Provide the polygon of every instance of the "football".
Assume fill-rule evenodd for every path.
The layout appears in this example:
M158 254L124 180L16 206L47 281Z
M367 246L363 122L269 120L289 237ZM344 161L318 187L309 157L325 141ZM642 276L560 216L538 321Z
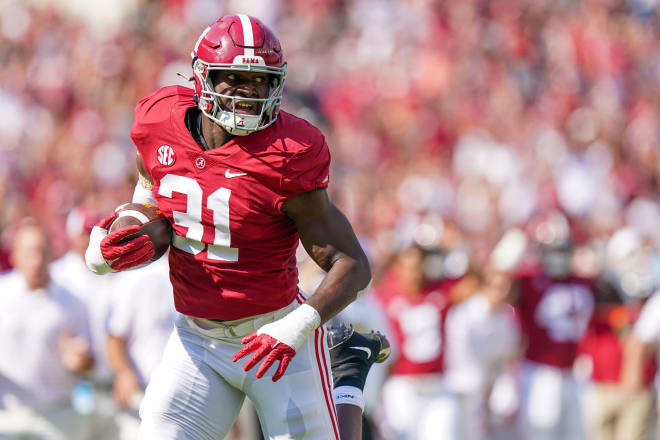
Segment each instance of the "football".
M153 244L155 253L151 260L154 261L160 258L167 250L171 242L171 226L169 222L159 209L155 206L149 204L133 203L127 203L117 208L118 216L109 227L109 234L123 226L136 225L141 226L140 231L127 237L120 241L120 243L128 241L138 236L145 234L149 236L150 240Z

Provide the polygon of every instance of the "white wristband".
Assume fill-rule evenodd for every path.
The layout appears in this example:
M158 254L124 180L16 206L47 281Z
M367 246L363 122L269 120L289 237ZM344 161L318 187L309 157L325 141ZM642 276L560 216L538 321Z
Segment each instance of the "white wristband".
M283 343L291 347L297 352L301 348L309 334L319 327L321 320L319 313L312 307L306 304L302 305L282 318L274 322L264 325L257 331L257 335L266 334Z
M364 412L364 407L365 403L363 393L363 391L356 387L346 385L342 386L339 386L333 390L333 396L335 405L344 404L349 404L359 406Z
M101 252L100 245L101 241L107 236L108 231L98 226L94 226L90 234L90 241L85 253L85 261L88 268L95 274L102 275L111 272L117 272L112 269L104 258Z

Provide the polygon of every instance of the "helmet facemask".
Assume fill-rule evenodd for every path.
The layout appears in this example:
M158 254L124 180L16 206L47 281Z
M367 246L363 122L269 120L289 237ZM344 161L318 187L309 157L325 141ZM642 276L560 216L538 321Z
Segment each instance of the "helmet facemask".
M257 64L245 64L241 65L220 63L207 63L196 57L193 61L193 71L196 81L201 85L201 96L198 96L199 102L199 107L203 114L215 122L232 135L244 136L267 127L275 122L281 104L282 94L286 78L286 64L281 67L275 67ZM210 73L215 70L227 70L239 72L251 72L267 74L271 82L267 98L251 98L221 94L216 92ZM261 104L259 114L251 115L236 112L236 102L255 102ZM223 109L220 99L230 102L230 109Z

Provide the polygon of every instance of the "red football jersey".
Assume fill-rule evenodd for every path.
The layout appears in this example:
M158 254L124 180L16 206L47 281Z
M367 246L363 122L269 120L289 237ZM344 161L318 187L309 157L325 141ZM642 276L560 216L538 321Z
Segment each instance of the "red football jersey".
M298 278L295 255L299 240L295 223L279 209L289 196L328 186L330 154L324 138L318 129L301 119L280 110L277 122L267 128L249 135L235 137L221 147L206 151L195 141L185 124L186 111L195 106L192 90L178 85L160 89L137 104L131 135L147 171L154 181L153 193L160 208L172 224L174 235L169 258L176 310L195 317L229 320L270 312L286 306L296 297Z
M394 334L394 343L398 349L398 357L394 361L391 370L392 374L420 374L439 373L444 370L444 323L450 305L449 292L450 287L455 284L455 280L445 280L429 286L418 296L410 297L398 292L396 276L391 272L383 281L377 290L379 299L383 302L384 308Z
M564 368L570 368L576 358L578 345L585 332L594 309L595 293L590 280L574 277L563 280L554 280L543 275L525 276L518 279L520 291L517 307L522 330L527 339L526 358L538 363Z
M592 359L592 368L591 379L597 383L620 383L623 360L623 342L628 335L631 326L639 316L641 305L637 304L625 305L615 305L602 304L597 305L586 333L580 344L579 351ZM650 385L655 377L656 363L654 358L650 357L644 364L643 379L646 386Z

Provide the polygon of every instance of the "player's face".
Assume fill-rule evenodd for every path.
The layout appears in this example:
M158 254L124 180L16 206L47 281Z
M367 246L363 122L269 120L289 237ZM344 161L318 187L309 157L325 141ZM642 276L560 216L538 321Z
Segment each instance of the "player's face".
M19 230L16 235L12 255L12 260L15 267L23 276L27 285L31 289L35 289L45 287L48 281L48 264L50 260L50 248L48 240L44 232L39 227L33 226L26 226Z
M542 260L545 273L552 278L563 278L567 276L571 273L571 267L572 253L566 249L559 249L555 250L547 250L543 252Z
M413 247L402 252L397 258L396 268L404 293L410 295L416 295L423 288L424 282L423 263L424 259L423 250Z
M81 255L84 255L87 248L89 244L89 236L90 238L89 232L85 231L85 232L71 238L71 248L77 252Z
M212 81L214 85L215 92L225 95L239 97L264 99L268 97L270 88L268 75L264 73L250 72L242 72L223 70L212 71ZM238 114L247 114L256 115L260 114L263 103L237 99L235 111ZM220 98L221 107L226 111L232 111L233 104L231 98Z

